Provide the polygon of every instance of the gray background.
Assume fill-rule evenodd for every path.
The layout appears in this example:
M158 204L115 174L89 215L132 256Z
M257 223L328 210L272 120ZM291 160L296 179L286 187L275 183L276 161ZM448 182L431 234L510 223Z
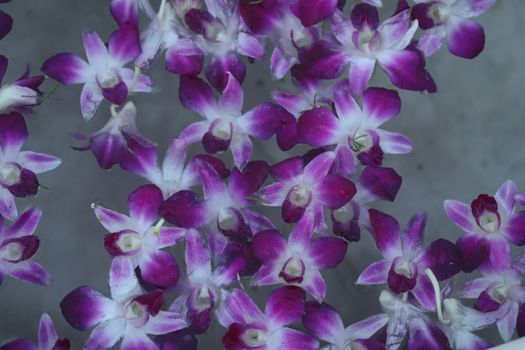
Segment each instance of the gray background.
M413 140L416 149L409 155L387 157L387 162L403 176L403 186L395 203L383 205L382 209L393 214L404 224L415 211L423 209L429 212L427 241L439 236L455 240L461 232L447 218L442 209L442 201L448 197L470 202L477 193L493 193L504 180L513 179L525 189L525 155L523 151L525 107L523 92L525 73L525 46L523 42L523 21L525 17L525 1L519 0L501 1L487 14L477 20L484 25L487 35L485 52L473 62L453 57L444 49L429 60L428 66L438 84L439 92L433 95L402 92L403 106L401 115L386 127L403 133ZM92 154L72 151L70 131L95 131L103 125L109 115L108 104L103 104L89 125L82 120L79 109L80 86L60 87L54 96L37 109L37 118L29 120L30 138L24 148L57 155L64 163L53 172L41 175L40 180L50 190L41 190L36 198L18 201L18 208L22 209L34 203L43 209L44 215L37 230L42 245L35 259L43 264L54 277L49 288L34 286L8 277L0 288L0 343L15 336L35 339L38 320L41 313L47 312L52 316L60 335L70 337L78 350L89 332L79 332L69 327L60 314L58 304L65 294L84 283L108 295L107 277L110 260L102 245L103 230L89 206L92 201L125 212L127 195L143 181L118 169L107 171L99 169ZM11 59L6 81L16 78L29 61L36 72L44 60L57 52L70 51L84 57L79 33L85 28L95 28L104 39L115 27L107 9L108 1L54 0L17 0L0 7L15 18L14 30L0 42L0 52ZM177 102L178 77L164 72L161 59L149 72L155 84L155 94L134 96L139 112L137 122L144 135L157 141L162 153L171 138L197 116L185 111ZM368 262L379 258L369 237L366 233L362 242L350 246L346 261L335 270L324 272L328 287L327 301L337 306L346 325L379 310L377 303L377 289L356 287L353 282ZM248 67L248 76L245 83L245 110L268 98L272 88L288 86L283 82L272 82L266 65L258 63ZM255 156L269 160L281 160L284 156L276 151L274 140L259 145ZM218 338L220 329L212 327L207 338ZM52 80L43 85L47 91L57 85ZM381 72L377 84L386 84Z

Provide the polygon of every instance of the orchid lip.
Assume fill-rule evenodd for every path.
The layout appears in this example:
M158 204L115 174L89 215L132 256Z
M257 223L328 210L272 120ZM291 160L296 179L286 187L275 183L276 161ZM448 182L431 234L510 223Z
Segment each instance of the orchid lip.
M304 207L305 206L310 202L311 198L311 191L307 188L298 184L291 189L289 194L288 195L288 199L294 204L300 207Z
M215 125L213 125L210 131L216 137L223 140L230 140L231 138L232 131L232 127L231 123L226 121L220 120L217 121Z
M334 210L333 211L333 217L336 221L341 222L347 222L351 220L355 215L353 207L350 205L346 205L342 207Z
M241 338L245 344L249 347L257 347L262 346L267 343L268 336L266 331L261 329L255 328L249 328L242 334Z
M12 163L6 163L0 170L0 183L1 183L7 186L11 186L16 184L20 181L21 175L21 171L20 167L16 164Z
M491 298L499 303L503 302L507 297L508 296L509 288L506 284L502 284L492 289L488 292Z
M300 258L296 257L290 257L285 263L280 273L279 272L279 277L283 278L287 283L301 283L303 279L305 272L305 264Z
M233 211L229 209L224 209L219 212L217 216L217 220L219 229L224 230L233 230L237 228L239 223L237 217Z
M20 243L16 242L11 242L6 245L0 249L0 259L2 259L8 261L19 261L22 257L24 247Z
M499 215L496 213L489 212L484 214L480 216L479 221L479 225L482 229L488 233L494 233L498 231L500 226L500 222Z
M358 153L368 149L373 145L373 141L372 138L369 133L361 131L356 131L353 136L349 137L348 140L349 147L355 152Z
M120 236L117 242L118 247L119 247L122 252L126 253L138 250L141 246L142 244L142 240L139 234L135 232L128 232L130 233L125 233Z
M110 88L114 86L120 82L119 78L115 73L107 71L102 74L98 74L97 77L98 84L99 84L101 88Z
M192 307L198 310L206 310L214 307L215 303L217 299L215 291L207 285L201 287L193 292L191 299Z
M149 314L146 310L143 305L136 301L132 301L129 305L126 306L125 311L124 317L130 322L137 326L140 326L146 323L149 318Z
M394 267L395 274L402 275L408 278L412 278L413 276L413 271L411 267L411 262L409 261L403 261L399 263Z

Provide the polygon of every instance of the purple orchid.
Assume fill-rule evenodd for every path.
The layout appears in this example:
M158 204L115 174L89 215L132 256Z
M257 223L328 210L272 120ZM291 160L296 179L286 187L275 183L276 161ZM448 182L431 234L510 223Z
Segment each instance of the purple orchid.
M314 301L310 301L306 303L305 312L303 319L303 323L307 331L315 336L319 339L330 344L322 349L327 350L364 349L382 349L382 344L378 341L370 338L377 332L387 324L389 318L385 315L375 315L344 328L343 322L336 310L327 304L320 304Z
M109 169L115 165L121 163L130 153L129 143L139 144L143 148L152 148L156 145L148 140L139 133L135 121L137 112L134 103L130 101L118 112L115 108L111 108L111 116L105 126L98 131L90 135L86 135L81 133L74 133L74 137L78 140L86 143L86 145L72 147L78 151L91 150L97 161L99 166L103 169Z
M481 25L470 20L470 18L477 17L490 9L496 2L496 0L413 0L416 4L412 10L412 18L417 19L421 28L425 31L418 44L418 48L427 56L431 55L439 49L446 38L449 52L456 56L469 59L473 59L480 54L484 47L485 41L485 36L483 28Z
M179 138L184 139L189 144L201 141L205 150L211 154L231 149L235 166L241 170L250 159L252 154L252 144L250 136L265 140L270 138L281 125L289 121L295 121L294 117L281 107L270 103L263 103L243 114L241 113L244 97L243 90L234 76L228 72L228 83L217 103L214 98L212 89L203 81L196 77L181 76L179 95L181 102L186 108L195 111L207 120L190 124L187 128L182 131Z
M41 211L35 207L31 207L21 214L15 222L10 227L4 227L3 222L0 216L0 285L6 275L31 283L42 285L49 285L51 277L47 271L39 264L30 260L38 250L40 242L38 237L34 236L33 234L41 217Z
M141 52L138 30L135 25L128 22L124 24L116 31L112 33L106 46L97 33L88 29L81 34L88 62L71 53L60 53L46 60L42 67L42 71L52 78L66 85L84 83L80 100L82 116L87 120L91 119L101 102L104 98L113 104L120 105L125 102L129 92L151 92L151 82L149 78L137 71L123 67L137 57Z
M240 290L236 289L226 297L218 315L219 322L228 329L222 340L224 347L229 350L255 349L266 350L292 349L313 350L318 348L318 341L306 334L286 326L300 319L304 312L305 302L305 294L299 287L287 286L274 290L268 297L264 314L246 293Z
M412 151L412 144L410 140L401 134L379 129L382 124L399 114L401 107L401 102L397 91L378 88L369 88L363 92L363 108L361 109L351 95L345 91L337 92L334 97L336 115L326 108L314 108L303 113L299 118L297 128L300 135L304 141L314 147L335 146L336 158L336 167L335 172L344 175L352 174L355 170L356 158L367 165L369 157L377 157L374 153L379 153L382 158L382 152L394 154L403 154ZM382 164L380 160L376 165Z
M356 4L353 9L351 15L351 20L346 19L341 11L336 11L332 19L332 28L338 43L334 49L327 48L325 54L317 54L315 59L305 62L307 73L325 79L330 79L339 76L347 62L351 62L349 73L349 80L351 92L356 95L360 95L367 87L377 62L387 74L393 84L402 89L434 92L436 88L431 76L425 69L425 62L423 56L418 52L408 47L417 29L417 21L410 22L410 10L404 10L390 18L380 25L378 12L377 8L367 4Z
M161 51L166 50L165 59L165 68L169 71L176 74L186 74L190 75L199 74L202 69L204 62L204 55L192 38L193 34L184 21L185 14L194 8L198 8L201 2L194 0L179 0L169 1L163 0L159 10L152 19L150 24L142 34L142 52L137 58L135 62L139 67L148 68L157 54Z
M32 341L25 339L17 339L0 346L0 350L69 350L71 347L70 341L66 338L59 338L49 314L44 313L40 319L38 331L38 346L35 346Z
M24 73L21 77L14 81L0 86L0 113L5 114L13 111L17 111L21 112L30 111L30 108L38 104L39 104L41 94L38 88L44 80L44 76L29 76L29 69ZM4 56L0 55L0 84L6 72L8 64L8 59Z
M184 163L188 144L183 139L173 139L166 152L165 158L159 168L158 162L156 146L143 145L141 142L129 141L127 146L130 151L120 162L121 167L125 170L145 178L151 183L160 188L165 200L180 190L188 190L192 187L200 183L200 179L198 162L203 161L208 163L215 168L218 174L223 178L227 177L230 173L223 162L219 159L208 155L199 155L191 159L185 167Z
M142 293L135 275L134 268L131 260L123 257L117 257L112 262L109 281L111 292L111 299L86 286L82 286L74 290L64 297L60 305L65 319L71 326L79 330L86 330L95 326L83 349L90 350L109 348L121 340L119 349L124 350L142 349L147 350L159 350L158 346L149 338L147 334L160 335L176 331L186 326L182 316L173 312L161 311L163 300L163 294L159 290L146 293Z
M252 284L257 286L277 284L286 284L299 286L309 292L318 302L324 299L326 292L325 282L320 272L320 269L333 268L343 261L347 248L347 244L342 238L325 236L312 239L313 227L313 219L309 216L304 220L299 222L289 236L288 241L276 230L268 230L257 233L254 237L252 243L255 255L260 260L262 265L253 278Z
M198 162L203 186L204 198L200 200L197 194L191 191L180 191L168 198L161 209L161 215L169 222L180 227L197 228L205 226L208 232L215 233L219 232L228 237L235 240L245 240L261 230L270 229L274 227L267 218L248 208L256 204L254 195L268 175L268 167L265 161L257 161L248 163L242 172L234 167L227 185L225 184L213 166L202 160Z
M343 206L352 198L356 191L355 185L348 179L339 175L329 173L336 157L334 152L323 152L306 165L302 157L292 157L271 166L271 174L278 182L263 187L260 192L260 197L263 205L274 206L281 206L283 220L288 223L295 223L306 217L313 217L316 232L325 231L324 208L337 209Z
M119 26L128 22L135 24L138 24L139 20L139 9L142 9L147 16L151 18L155 17L155 12L151 5L150 0L111 0L110 7L110 11L113 17Z
M423 271L429 267L438 273L439 279L444 280L453 276L460 271L462 262L460 252L452 242L444 239L439 239L433 242L427 250L423 246L423 234L426 222L426 213L420 212L413 216L402 235L399 225L393 217L374 209L369 209L369 217L372 235L384 259L373 263L362 272L356 283L366 285L387 283L391 291L397 294L409 292L414 296L423 308L428 310L433 309L435 304L434 293L431 282Z
M461 292L461 296L465 298L477 298L475 306L479 311L488 312L498 310L502 316L497 322L498 329L502 339L506 342L510 341L514 332L518 316L520 305L525 303L525 288L521 282L523 272L520 266L507 266L499 268L495 268L491 265L487 265L480 269L483 276L470 281L466 283ZM517 261L521 266L521 261Z
M35 195L39 187L39 183L36 175L54 169L60 164L60 159L46 154L29 151L20 151L28 136L28 131L23 117L17 111L6 115L0 115L0 215L9 220L14 220L17 216L17 210L15 201L15 197L25 197Z
M246 70L245 64L235 55L238 53L253 59L262 59L264 55L264 46L259 39L248 31L241 19L238 5L234 2L223 0L203 0L208 10L196 9L191 9L185 13L184 18L188 27L196 34L195 43L205 55L212 58L206 72L206 76L211 85L219 91L223 91L228 84L230 74L240 83L244 81Z
M129 259L134 269L139 268L142 279L151 284L161 287L171 287L177 283L179 276L179 269L174 257L169 253L160 249L175 245L177 241L184 237L186 230L181 228L152 226L157 218L163 199L162 192L155 185L143 185L130 194L128 201L130 216L125 215L99 206L95 206L95 213L99 221L109 232L104 239L104 245L107 251L113 256L120 259Z
M458 239L457 246L461 249L464 261L463 271L471 272L483 263L489 262L496 268L510 266L511 256L509 242L522 247L525 243L525 211L516 212L516 204L517 186L513 181L509 180L502 184L494 196L482 194L472 201L470 206L464 203L454 200L445 200L444 205L446 213L454 223L467 233Z

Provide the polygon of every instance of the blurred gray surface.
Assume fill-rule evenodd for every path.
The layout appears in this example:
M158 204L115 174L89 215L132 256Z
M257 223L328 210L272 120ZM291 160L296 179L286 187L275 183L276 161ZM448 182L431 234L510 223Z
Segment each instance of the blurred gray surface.
M409 155L387 157L387 164L394 167L403 177L403 186L395 203L383 205L382 209L396 216L403 226L414 212L421 209L428 211L427 242L439 236L455 240L461 232L446 217L442 209L443 200L449 198L470 201L479 192L493 193L504 180L513 179L525 190L525 156L523 143L525 132L525 104L523 94L525 79L525 45L523 41L525 0L508 0L500 2L478 21L484 25L487 37L485 51L474 62L452 57L445 49L430 59L428 65L439 87L439 93L432 95L402 92L403 106L401 115L388 124L387 128L404 133L414 141L415 150ZM107 275L111 259L102 247L104 232L89 206L93 201L126 213L128 193L142 183L141 179L117 169L106 171L99 169L92 155L71 150L70 130L94 131L104 124L109 114L108 104L103 104L89 125L82 120L79 109L80 86L59 87L54 97L37 108L37 119L29 120L30 138L24 148L57 155L64 162L57 170L41 175L40 180L50 190L41 190L36 198L17 202L20 210L35 202L45 213L37 230L42 245L35 259L43 264L54 277L49 288L35 286L9 278L0 286L0 343L14 337L36 338L38 319L44 311L52 316L60 335L69 337L77 350L90 332L79 332L69 327L61 316L58 304L65 294L80 285L88 285L108 295ZM44 60L57 52L69 51L84 56L79 32L86 27L96 29L104 39L115 27L107 9L108 1L54 0L18 0L0 7L14 17L14 30L0 42L0 52L10 58L7 80L16 78L30 61L34 70L38 70ZM183 109L177 101L178 77L164 71L161 59L149 72L155 84L156 93L134 97L139 112L137 122L144 135L157 141L162 153L170 139L197 116ZM345 262L335 270L324 273L328 286L327 301L336 306L347 324L379 310L376 297L379 289L354 286L357 275L369 262L379 258L369 236L365 234L361 243L351 245ZM260 62L248 67L248 76L245 84L245 110L268 98L271 90L288 84L270 81L268 67ZM270 161L283 159L273 141L259 144L255 156ZM219 328L213 327L205 338L219 338ZM201 343L203 349L216 348L217 343ZM50 80L43 85L47 91L57 85Z

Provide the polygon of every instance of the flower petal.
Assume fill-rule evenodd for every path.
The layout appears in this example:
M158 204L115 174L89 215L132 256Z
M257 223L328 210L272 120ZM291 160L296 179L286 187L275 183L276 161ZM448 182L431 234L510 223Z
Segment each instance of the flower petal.
M147 282L160 287L166 288L171 287L177 284L180 275L179 268L174 257L169 253L161 250L157 250L140 260L139 266L142 278Z
M267 264L272 263L282 255L285 250L287 245L286 241L283 237L278 231L274 230L268 230L257 233L252 240L252 247L254 251L255 256L262 262Z
M331 16L335 10L338 2L337 0L300 0L298 8L299 8L299 18L302 24L306 27L316 24Z
M134 267L131 261L128 257L115 257L112 262L110 270L110 281L109 281L112 298L118 301L122 301L131 295L138 286L138 282L135 274Z
M101 90L97 84L93 83L86 83L83 88L80 97L80 101L81 111L83 116L86 121L92 118L98 108L98 107L103 99L103 95Z
M272 334L271 338L269 340L269 344L276 344L274 349L289 349L314 350L318 348L319 342L314 338L302 332L298 331L294 329L283 327Z
M34 173L38 174L52 170L58 166L62 162L59 158L52 156L46 154L28 151L20 152L17 160L24 168L28 169Z
M179 94L179 98L183 106L204 116L210 109L214 108L216 103L214 97L213 92L209 85L197 77L187 76L184 75L180 77Z
M52 349L56 342L57 342L58 338L55 328L51 319L47 313L44 313L40 319L38 331L38 342L40 350L45 350Z
M476 224L474 220L470 206L464 203L454 200L444 200L444 208L447 215L455 224L467 232L476 232Z
M36 207L31 207L23 212L12 225L8 227L5 231L4 237L9 238L15 238L32 235L34 232L39 222L42 215L41 210Z
M150 227L159 216L159 212L163 199L162 193L158 187L154 185L143 185L129 195L128 202L130 217L140 228L144 230Z
M297 126L299 133L306 143L312 146L317 147L329 145L333 144L337 142L336 138L340 127L339 122L335 115L326 108L315 108L305 112L299 117Z
M521 246L525 245L525 210L515 214L510 217L506 223L504 228L501 229L501 234L507 239L511 242L516 245Z
M374 71L376 63L376 59L361 57L352 58L351 65L349 71L349 75L350 89L352 93L357 96L361 95L363 91L367 88Z
M362 285L381 284L386 283L388 274L391 264L392 263L386 260L381 260L371 264L362 271L357 280L356 283Z
M316 190L317 197L320 203L326 207L332 209L336 209L341 207L349 201L356 193L356 188L353 182L346 178L338 175L327 175L322 180L322 181L318 186Z
M79 57L71 53L60 53L53 56L46 60L40 70L50 77L64 84L76 84L86 82L91 74L89 65Z
M31 283L46 286L50 284L51 280L51 275L39 264L33 261L22 261L12 265L9 270L9 275L12 277Z
M342 337L343 339L344 327L341 318L335 309L325 303L320 304L314 301L306 302L305 313L302 319L305 329L310 333L321 340L333 344L337 344Z
M488 259L491 252L491 249L487 240L477 235L473 234L468 234L458 239L456 244L461 251L463 259L463 271L468 273L473 271L479 267L479 265Z
M126 327L126 320L123 318L116 318L114 319L110 319L101 323L95 327L85 344L84 347L87 350L93 350L100 349L109 348L116 344L118 340L122 337L125 331Z
M241 114L241 112L244 100L244 96L242 88L239 83L233 75L229 71L227 74L228 77L227 84L220 97L218 103L220 108L226 113L237 116Z
M162 205L160 209L160 215L167 221L179 227L186 228L196 228L201 226L207 221L207 213L205 204L200 200L194 192L187 190L183 190L178 192L177 192L168 198Z
M454 25L449 34L447 39L449 51L454 55L464 58L472 59L478 56L484 48L485 42L485 36L483 28L480 24L467 20L463 20Z
M186 263L187 275L191 277L192 273L199 276L211 276L211 260L210 253L206 247L203 239L198 231L191 229L189 229L186 238L185 259Z
M109 54L111 54L112 58L118 60L122 64L128 63L139 55L141 52L140 42L138 29L136 25L129 22L119 25L119 29L111 34L108 41Z
M393 217L389 215L374 209L369 209L368 211L370 219L371 231L373 237L379 250L384 257L389 260L397 256L401 251L401 247L400 228L398 223Z
M272 327L279 328L297 321L304 314L306 294L301 288L294 286L285 286L274 290L268 297L265 310L266 315L272 324Z
M20 150L27 139L28 135L26 124L22 115L17 112L13 112L6 115L2 115L0 119L0 144L1 152L3 155L3 159L9 161L13 161L17 156Z
M177 331L187 326L187 323L181 315L172 312L160 311L156 316L149 319L147 323L143 327L144 331L148 334L161 335Z
M362 170L359 181L361 185L373 195L379 199L393 201L395 198L399 190L402 183L402 178L394 169L381 167L367 166Z
M315 266L319 269L334 268L344 260L347 249L347 242L341 238L335 237L319 237L312 240L308 249L307 253Z
M244 292L238 289L235 289L225 298L223 306L218 312L217 317L221 325L227 327L232 323L236 323L247 324L253 321L260 322L264 316L260 310L250 297Z
M384 314L372 316L348 326L345 330L345 339L349 340L360 339L367 339L373 336L377 331L385 326L388 322L389 318Z
M363 92L363 113L372 125L378 126L389 120L400 113L401 107L401 100L397 91L380 88L370 88Z
M389 131L383 130L375 130L379 136L379 144L381 148L385 153L394 154L404 154L412 152L412 142L405 136L401 134Z

